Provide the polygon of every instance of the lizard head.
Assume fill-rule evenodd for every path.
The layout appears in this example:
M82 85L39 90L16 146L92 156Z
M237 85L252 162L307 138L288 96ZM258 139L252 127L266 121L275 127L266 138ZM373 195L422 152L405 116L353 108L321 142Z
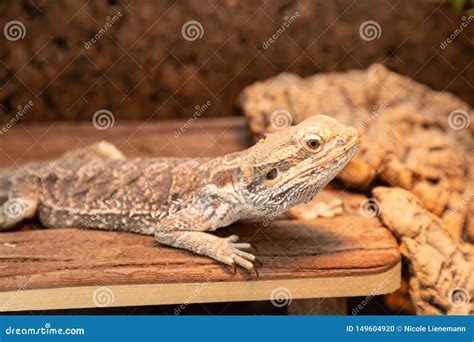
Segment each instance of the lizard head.
M269 213L282 212L295 205L309 201L343 169L356 153L360 144L360 134L356 129L342 124L332 118L322 115L317 115L308 118L297 125L269 134L250 149L248 154L249 160L242 169L243 177L243 186L247 199L259 213Z

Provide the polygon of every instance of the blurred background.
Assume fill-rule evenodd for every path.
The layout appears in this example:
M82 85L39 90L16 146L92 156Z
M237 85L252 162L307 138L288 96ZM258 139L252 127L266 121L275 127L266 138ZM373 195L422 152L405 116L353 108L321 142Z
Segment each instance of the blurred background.
M34 106L21 121L91 119L96 110L105 109L113 112L116 120L133 119L157 119L175 117L189 117L194 110L208 101L212 103L205 116L226 116L239 114L237 99L240 91L248 85L286 71L304 75L334 70L363 69L376 62L382 63L392 70L411 77L435 89L452 92L468 103L474 104L472 94L474 70L472 63L474 25L469 25L473 1L345 0L329 1L319 0L237 1L171 1L109 0L88 1L66 0L3 0L0 5L0 23L5 36L0 47L0 120L7 122L18 107L33 101ZM364 39L360 32L367 20L378 24L374 37ZM284 23L288 23L283 32L279 31ZM272 37L278 40L278 44L271 44Z
M438 91L451 92L473 107L474 1L346 0L282 0L268 1L235 0L169 1L125 0L2 0L0 4L0 124L66 120L91 121L98 111L111 111L113 120L154 120L169 118L191 118L201 108L203 117L242 115L238 102L239 95L244 87L284 72L307 76L320 72L365 69L374 63L381 63L391 70L410 77ZM285 310L261 303L244 303L198 304L190 306L188 313L201 314L251 314L258 312L269 314L283 314ZM394 314L413 313L412 306L397 304L397 296L376 297L359 314ZM148 314L153 313L172 314L174 306L156 308L132 308L97 310L73 310L65 313ZM351 298L346 311L350 314L363 298Z

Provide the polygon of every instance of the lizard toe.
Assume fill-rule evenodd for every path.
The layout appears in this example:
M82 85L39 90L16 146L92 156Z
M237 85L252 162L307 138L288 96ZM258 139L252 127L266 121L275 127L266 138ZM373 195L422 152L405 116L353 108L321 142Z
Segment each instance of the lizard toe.
M251 248L251 245L248 243L235 243L239 239L237 235L232 235L224 239L223 239L219 248L218 253L219 257L215 258L231 266L234 264L242 267L248 270L254 269L253 262L255 260L255 256L252 254L243 250ZM230 260L232 263L231 265Z
M232 257L236 264L248 270L252 270L254 267L252 263L251 262L236 254L235 253Z
M234 249L234 253L242 257L251 261L254 261L256 257L252 254L244 251L242 251L238 249Z
M249 249L253 247L248 243L232 243L232 247L238 249Z
M227 241L233 243L231 242L235 242L239 240L239 237L236 235L232 235L226 238Z
M231 256L221 255L220 256L216 256L216 259L221 262L229 266L233 266L236 264Z

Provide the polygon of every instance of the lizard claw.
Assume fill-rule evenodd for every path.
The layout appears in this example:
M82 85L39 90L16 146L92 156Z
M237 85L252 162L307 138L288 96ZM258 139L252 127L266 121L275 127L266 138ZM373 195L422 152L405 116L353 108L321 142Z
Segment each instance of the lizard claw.
M263 265L263 264L259 259L255 258L254 263L257 265L255 266L262 267Z
M255 280L258 280L259 276L259 274L257 270L258 269L252 268L252 270L255 274Z
M238 236L232 235L222 240L222 244L219 249L217 259L224 262L233 267L240 266L250 271L250 270L254 269L253 262L256 258L255 255L243 250L251 248L251 245L248 243L238 243Z

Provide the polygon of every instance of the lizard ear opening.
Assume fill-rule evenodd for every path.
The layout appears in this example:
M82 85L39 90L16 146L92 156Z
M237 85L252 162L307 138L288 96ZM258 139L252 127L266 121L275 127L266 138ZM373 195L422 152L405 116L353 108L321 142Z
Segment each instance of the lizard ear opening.
M266 179L270 180L274 180L277 176L278 174L278 170L276 168L272 168L266 175Z

